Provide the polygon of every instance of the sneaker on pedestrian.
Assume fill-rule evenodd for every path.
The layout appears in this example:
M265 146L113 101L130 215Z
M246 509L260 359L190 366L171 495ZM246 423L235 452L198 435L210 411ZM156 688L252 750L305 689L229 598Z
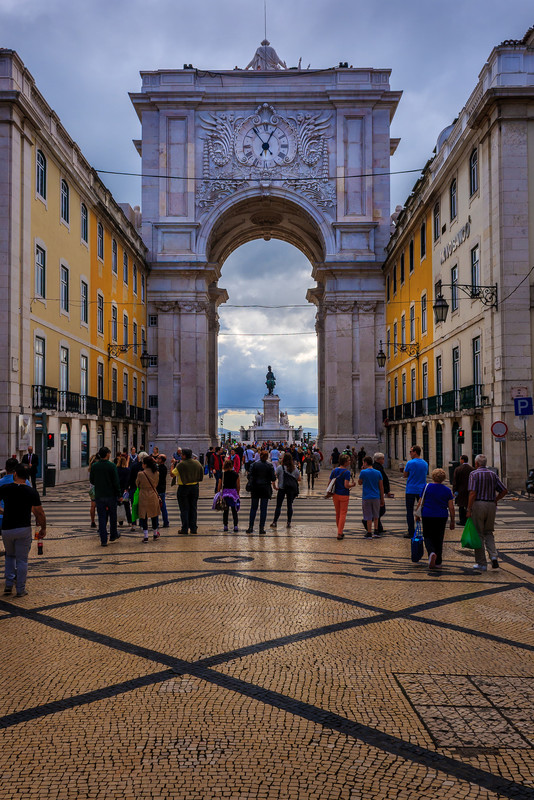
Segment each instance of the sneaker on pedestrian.
M499 568L499 563L497 558L493 558L492 560L491 558L492 568L495 569Z
M153 534L153 539L156 540L160 537L160 533L159 530L156 530Z
M143 543L147 543L149 541L148 532L149 531L144 531L143 542Z
M436 553L432 552L429 557L428 564L429 568L432 569L436 566L436 560L437 558Z
M130 529L132 532L137 530L136 525L134 524L132 524Z
M366 532L364 536L364 538L372 538L372 533L368 532Z
M238 526L234 526L233 531L235 532L239 532L239 530Z
M16 596L18 598L23 597L28 595L28 592L25 588L21 589L23 590L17 591Z
M226 524L223 528L223 532L228 532L228 527Z
M6 585L3 592L4 595L11 595L13 587L8 585Z
M277 522L272 522L270 525L270 527L276 529L277 527Z
M163 528L167 528L169 527L169 523L165 523L167 524L163 524L162 527Z
M477 571L486 571L487 569L487 565L483 564L484 565L476 563L474 564L473 564L472 568Z
M259 535L265 535L266 533L265 529L260 529L259 531Z
M180 529L182 530L178 530L178 535L188 535L188 531L186 530Z
M254 529L249 527L246 531L247 534L252 534Z
M372 533L372 538L379 538L379 535L376 531Z

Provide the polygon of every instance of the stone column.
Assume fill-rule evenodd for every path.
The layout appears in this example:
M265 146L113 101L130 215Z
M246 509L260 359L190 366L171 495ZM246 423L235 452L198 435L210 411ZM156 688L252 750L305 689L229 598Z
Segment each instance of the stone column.
M325 385L325 423L324 446L327 451L335 446L343 447L354 442L354 418L352 382L353 378L353 319L354 299L334 299L326 298L323 304L325 310L324 333Z
M176 449L177 435L180 428L180 417L177 402L180 391L180 371L179 366L180 350L180 343L174 332L178 327L178 303L173 301L153 302L153 307L158 317L158 325L155 331L157 342L149 341L149 352L157 354L158 360L157 367L148 367L148 395L156 394L158 398L158 408L150 410L152 422L148 438L158 446L161 452L172 453ZM149 328L149 335L155 329Z
M211 443L209 418L210 394L208 375L213 359L213 353L210 359L210 325L209 321L210 303L206 298L179 301L179 331L178 336L180 343L179 363L180 367L180 390L175 401L178 405L180 416L180 423L178 437L180 446L190 447L195 452L205 452Z
M360 300L356 303L358 315L357 330L358 347L357 352L357 379L354 383L354 392L353 401L356 412L355 418L358 437L368 450L367 445L376 447L378 443L377 432L381 423L381 412L384 405L384 375L378 371L376 356L378 351L377 334L377 303L372 301Z

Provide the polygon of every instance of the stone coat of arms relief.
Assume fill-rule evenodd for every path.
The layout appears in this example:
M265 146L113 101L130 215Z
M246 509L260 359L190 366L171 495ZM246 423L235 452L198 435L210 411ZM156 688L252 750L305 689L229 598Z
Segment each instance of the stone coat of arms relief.
M196 196L196 203L201 213L212 208L220 201L244 187L259 185L262 194L268 194L271 184L288 188L325 210L334 209L336 204L335 180L330 179L328 140L333 137L331 113L298 112L295 116L278 114L272 105L263 102L251 116L241 116L231 111L199 115L199 124L203 132L202 177Z

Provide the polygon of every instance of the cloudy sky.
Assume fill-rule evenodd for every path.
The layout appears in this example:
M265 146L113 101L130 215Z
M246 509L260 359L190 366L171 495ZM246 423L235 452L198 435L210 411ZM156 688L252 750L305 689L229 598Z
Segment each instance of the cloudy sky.
M205 0L195 3L171 0L0 0L0 46L17 50L47 100L95 169L138 172L141 162L130 140L140 137L140 125L127 94L140 88L139 70L182 67L185 62L200 68L230 69L247 65L264 34L264 0ZM313 68L331 67L344 60L356 67L392 68L391 87L404 93L390 132L402 140L390 166L395 171L422 168L431 154L440 131L453 120L465 103L492 48L505 39L519 39L534 22L533 0L450 0L446 3L424 0L365 2L352 0L267 0L267 35L280 57L290 65L310 63ZM250 423L252 413L261 405L267 364L271 364L277 377L277 390L294 423L315 426L316 388L316 356L313 307L304 308L306 289L312 286L310 265L293 247L273 240L254 242L239 248L224 265L221 283L230 293L229 305L221 307L221 331L244 335L220 337L219 403L226 428ZM140 203L140 178L102 175L118 202ZM391 205L403 204L418 175L392 176ZM228 306L291 305L295 308L250 309ZM291 336L268 336L259 334L287 333Z

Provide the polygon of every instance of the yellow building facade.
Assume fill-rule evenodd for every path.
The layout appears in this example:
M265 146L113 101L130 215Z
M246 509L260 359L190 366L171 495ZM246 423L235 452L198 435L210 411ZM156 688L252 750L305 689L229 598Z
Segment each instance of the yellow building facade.
M394 467L408 460L411 444L419 443L428 456L429 444L424 416L431 388L435 382L433 353L434 325L432 310L433 287L432 278L432 249L430 235L431 216L427 205L418 202L419 181L405 207L394 214L395 230L391 238L384 267L386 286L386 336L382 350L385 355L386 383L386 407L383 412L387 450Z
M8 352L4 353L7 379L0 388L0 463L11 454L21 455L30 443L40 459L40 474L48 464L48 479L63 482L86 478L89 456L105 443L115 453L124 448L145 446L150 413L147 408L147 276L146 251L136 227L136 213L128 206L119 206L82 155L36 87L32 77L14 51L1 50L2 71L0 86L0 146L2 150L2 206L7 210L0 223L1 281L6 293L6 313L0 322Z

